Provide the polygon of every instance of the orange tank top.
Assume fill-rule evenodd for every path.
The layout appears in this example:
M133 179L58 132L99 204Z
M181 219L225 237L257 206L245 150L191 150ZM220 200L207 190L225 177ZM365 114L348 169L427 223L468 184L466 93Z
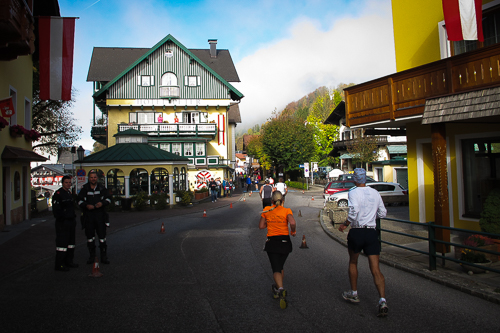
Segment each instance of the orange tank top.
M273 211L269 211L273 206L268 206L264 208L264 211L268 211L270 212L264 212L260 215L265 218L267 223L267 231L268 229L267 236L269 237L274 236L285 235L289 235L289 231L287 218L288 214L293 216L291 209L280 206L276 207Z

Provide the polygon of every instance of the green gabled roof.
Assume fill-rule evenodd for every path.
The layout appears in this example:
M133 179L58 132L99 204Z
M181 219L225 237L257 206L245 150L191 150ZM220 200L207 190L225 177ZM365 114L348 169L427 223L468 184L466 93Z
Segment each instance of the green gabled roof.
M115 83L127 73L136 66L141 63L144 59L148 57L160 47L168 41L170 41L174 43L196 61L203 67L221 81L224 85L228 87L231 92L237 97L233 99L240 99L244 97L242 93L235 88L228 82L201 60L188 49L178 41L170 34L163 39L154 46L147 52L133 63L120 74L100 89L100 90L93 94L93 98L98 96L107 90Z
M144 162L179 161L188 162L189 159L177 155L146 144L138 143L121 143L123 144L118 144L96 153L89 155L83 159L82 163L92 163L115 162Z
M124 131L116 133L113 137L120 136L148 136L148 134L144 132L131 128Z

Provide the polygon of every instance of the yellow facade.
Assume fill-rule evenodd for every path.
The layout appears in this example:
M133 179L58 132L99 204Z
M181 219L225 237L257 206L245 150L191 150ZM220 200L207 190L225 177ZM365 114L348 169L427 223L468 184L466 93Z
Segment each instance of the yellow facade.
M5 225L15 224L20 222L25 219L29 218L29 204L31 199L30 190L30 166L29 162L16 162L0 159L0 169L3 175L0 179L0 202L6 202L6 208L4 212L3 204L0 210L0 231L4 226L3 220L6 219ZM33 64L30 56L20 56L18 59L10 61L0 61L0 99L8 98L14 92L15 99L14 104L16 115L10 119L6 118L12 125L16 124L24 126L26 128L31 129L32 80L33 74ZM0 132L0 155L4 150L5 146L11 146L27 150L31 150L31 142L26 140L22 137L13 138L9 133L9 127L5 127ZM7 195L4 199L4 191Z
M441 60L438 23L444 20L441 1L429 0L410 1L402 0L392 0L393 21L397 72L402 71L436 61ZM431 138L431 125L422 125L421 119L416 119L413 123L406 123L407 139L408 183L410 214L410 221L428 222L434 220L434 174ZM480 230L478 218L464 218L464 180L461 141L467 138L496 137L500 136L499 126L485 122L479 123L453 123L446 123L448 187L450 226L473 230ZM493 0L484 0L483 5L491 2Z

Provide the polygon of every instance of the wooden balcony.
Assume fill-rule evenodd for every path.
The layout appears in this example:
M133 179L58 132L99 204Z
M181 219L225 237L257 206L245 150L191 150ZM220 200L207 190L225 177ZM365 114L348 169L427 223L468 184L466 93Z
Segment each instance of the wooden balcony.
M122 132L129 129L133 129L153 135L168 136L209 136L214 137L217 133L217 128L215 123L195 124L176 123L172 124L168 123L169 124L118 124L118 132Z
M19 56L32 54L35 49L34 20L32 11L33 7L31 0L2 0L0 3L0 60L5 61L16 59Z
M422 115L426 99L431 98L481 89L500 85L500 43L491 46L438 61L367 82L345 89L347 127L387 121L388 126L394 127L396 123L390 121L401 120L411 117Z

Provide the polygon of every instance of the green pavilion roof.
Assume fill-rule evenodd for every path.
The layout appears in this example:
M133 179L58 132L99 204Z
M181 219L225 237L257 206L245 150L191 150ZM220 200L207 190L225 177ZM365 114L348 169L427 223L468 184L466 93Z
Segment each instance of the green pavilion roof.
M130 128L124 131L116 133L117 134L113 135L114 137L121 136L148 136L148 134L144 132Z
M189 159L157 148L144 143L120 143L99 152L89 155L83 159L82 163L92 163L115 162L152 162L179 161L188 163Z

